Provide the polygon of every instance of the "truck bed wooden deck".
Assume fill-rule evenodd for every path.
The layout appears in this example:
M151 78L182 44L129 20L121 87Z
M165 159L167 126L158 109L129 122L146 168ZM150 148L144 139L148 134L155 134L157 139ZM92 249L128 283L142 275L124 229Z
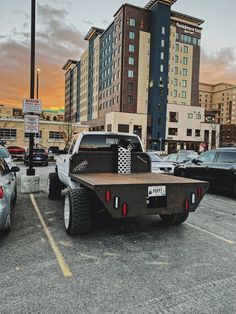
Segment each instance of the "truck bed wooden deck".
M199 183L203 184L208 185L208 183L203 181L179 177L170 175L151 173L132 173L127 175L114 173L82 173L80 174L70 174L70 177L74 180L82 184L92 190L95 190L96 187L106 186L110 186L141 185L170 185L174 184L174 185L178 184L182 185L187 184L195 184Z

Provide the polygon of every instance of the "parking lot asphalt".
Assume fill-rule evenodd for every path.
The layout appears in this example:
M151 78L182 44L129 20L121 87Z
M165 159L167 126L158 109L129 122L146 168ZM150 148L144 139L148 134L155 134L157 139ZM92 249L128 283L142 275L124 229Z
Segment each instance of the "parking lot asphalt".
M49 167L37 167L35 172L40 174L40 192L30 196L19 193L13 216L13 226L10 235L0 238L0 313L198 313L236 313L236 201L228 195L207 194L196 212L191 214L186 224L176 227L163 226L158 216L143 217L118 221L112 219L103 212L93 218L91 234L71 238L65 233L63 219L63 197L56 201L48 200L46 192L47 174L55 169L53 163ZM66 276L55 253L55 244L70 273ZM25 166L20 163L21 174L25 173ZM45 225L40 221L36 207L41 215ZM54 242L50 242L50 235Z

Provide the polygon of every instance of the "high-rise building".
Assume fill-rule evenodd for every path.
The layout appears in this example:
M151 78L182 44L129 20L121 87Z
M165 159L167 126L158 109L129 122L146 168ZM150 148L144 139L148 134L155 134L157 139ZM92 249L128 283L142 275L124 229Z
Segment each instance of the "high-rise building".
M177 0L152 0L143 8L128 4L124 4L115 12L113 21L105 31L92 26L85 38L88 42L88 47L81 57L80 61L68 60L63 68L66 72L65 76L66 86L65 111L65 120L88 122L91 130L99 130L129 132L139 134L146 146L164 150L167 143L166 125L167 121L167 104L179 104L185 106L199 106L198 98L199 94L200 43L201 35L201 25L203 20L170 10L172 5Z
M207 110L208 116L211 112L213 117L218 123L223 125L228 124L236 124L236 85L226 83L210 84L204 83L200 83L199 88L199 105Z

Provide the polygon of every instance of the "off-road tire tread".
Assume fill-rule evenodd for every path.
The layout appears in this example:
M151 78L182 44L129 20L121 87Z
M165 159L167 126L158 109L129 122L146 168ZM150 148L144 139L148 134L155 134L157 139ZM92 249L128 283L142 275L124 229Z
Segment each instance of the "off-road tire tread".
M77 189L73 189L68 191L68 194L70 206L70 220L69 227L67 231L68 235L79 235L88 233L89 230L91 226L91 213L89 203L89 199L88 192L83 188L79 188Z
M179 214L175 214L165 215L160 215L161 218L164 223L170 225L178 225L184 223L187 219L189 214L187 213L183 213Z
M57 173L49 173L49 187L48 198L54 200L59 199L61 197L62 185L62 184L59 178Z

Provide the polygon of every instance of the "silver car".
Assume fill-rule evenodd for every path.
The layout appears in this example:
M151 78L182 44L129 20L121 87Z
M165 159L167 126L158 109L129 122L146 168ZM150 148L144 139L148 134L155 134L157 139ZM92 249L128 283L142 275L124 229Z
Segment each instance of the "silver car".
M147 152L151 159L151 171L154 173L160 173L169 174L173 174L174 170L174 165L171 164L165 161L155 152Z
M12 158L7 148L3 146L0 146L0 157L1 157L5 160L8 165L9 168L12 168L14 165Z
M6 233L10 231L11 227L11 217L12 209L16 201L17 196L17 192L16 179L15 173L19 171L20 170L19 168L14 166L10 169L5 161L1 156L0 158L0 232L2 232Z

